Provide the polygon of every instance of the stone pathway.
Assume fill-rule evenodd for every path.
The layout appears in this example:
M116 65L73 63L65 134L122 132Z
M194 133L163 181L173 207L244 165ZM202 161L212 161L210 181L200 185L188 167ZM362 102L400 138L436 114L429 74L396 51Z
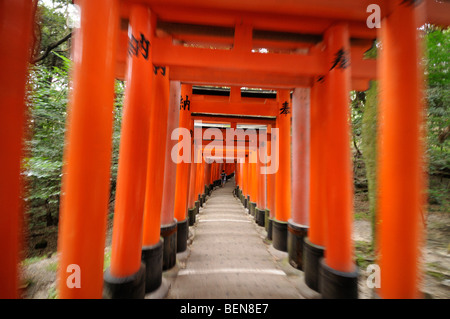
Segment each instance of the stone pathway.
M299 291L299 279L302 273L294 269L289 265L280 265L280 261L286 260L287 254L276 251L264 242L265 232L262 227L257 226L252 216L248 214L238 199L233 196L234 179L232 179L222 188L216 188L206 202L197 217L196 223L190 230L194 236L192 243L189 247L189 256L178 267L178 272L172 283L167 298L172 299L256 299L303 298Z

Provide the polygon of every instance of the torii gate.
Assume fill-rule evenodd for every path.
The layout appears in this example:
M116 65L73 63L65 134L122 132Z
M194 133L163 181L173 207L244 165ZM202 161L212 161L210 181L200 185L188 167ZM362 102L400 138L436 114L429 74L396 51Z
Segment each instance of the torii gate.
M449 4L432 1L343 0L338 2L301 0L296 2L272 0L255 1L151 0L78 0L81 11L81 27L74 34L72 79L73 93L71 97L61 207L59 250L61 254L58 291L61 298L101 298L104 283L102 267L109 185L114 77L127 78L126 109L124 114L113 239L111 268L105 280L113 296L143 297L146 273L141 265L142 246L151 250L160 245L161 208L149 209L147 198L157 198L161 206L163 194L147 166L163 181L165 156L146 155L166 149L159 136L167 133L168 106L172 92L169 81L194 84L227 85L293 90L299 101L292 99L292 114L310 104L310 131L309 204L308 225L294 220L293 226L308 226L308 237L304 241L305 264L304 269L308 286L318 288L325 298L357 297L356 275L351 238L352 204L352 187L348 138L348 93L351 88L361 90L367 88L367 81L376 77L380 80L380 100L379 217L382 222L378 230L381 274L381 287L378 292L382 298L419 298L417 259L421 230L419 217L422 207L424 180L421 171L423 148L420 143L422 118L420 52L415 29L425 22L449 26ZM2 110L0 120L0 148L7 155L0 157L0 241L4 257L0 260L1 297L18 297L17 268L19 258L20 180L21 141L23 137L25 81L31 43L35 2L24 0L3 1L0 12L0 70L0 95ZM382 19L380 30L366 27L367 8L372 3L379 5ZM360 58L376 36L383 44L378 64ZM71 264L82 270L81 287L74 289L66 285ZM300 97L308 95L303 88L309 88L310 102ZM294 181L293 192L298 190L302 182ZM294 132L293 146L302 139ZM277 201L275 211L285 211ZM294 127L308 127L307 122L299 126L294 119ZM267 47L267 53L252 50ZM280 163L287 157L280 154Z

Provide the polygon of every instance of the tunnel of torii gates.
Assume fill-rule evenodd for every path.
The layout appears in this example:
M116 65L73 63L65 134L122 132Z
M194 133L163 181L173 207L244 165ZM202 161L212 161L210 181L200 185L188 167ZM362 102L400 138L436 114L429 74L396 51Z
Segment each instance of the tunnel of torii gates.
M367 90L371 79L380 80L377 236L381 285L375 292L382 298L420 298L419 248L424 235L422 218L425 179L422 171L423 133L422 71L418 62L422 55L416 29L426 22L444 26L449 24L450 4L431 1L327 0L309 1L253 0L249 1L159 0L122 1L114 0L80 1L80 27L74 31L72 55L73 65L60 207L58 292L60 298L141 298L161 285L162 270L174 266L177 252L186 251L188 230L206 196L218 182L222 169L236 180L235 194L249 210L259 225L266 227L274 248L288 252L291 265L305 271L305 283L326 298L357 298L357 276L352 239L352 180L349 115L349 90ZM0 298L18 298L18 268L22 214L20 166L25 120L25 92L36 0L1 0L0 5L0 108L0 242L2 253L0 261ZM103 273L103 265L110 180L111 143L115 78L126 80L126 85L113 226L110 269ZM380 7L381 28L368 28L368 5L374 3ZM377 61L363 59L363 53L372 46L376 37L383 43ZM183 134L171 136L173 129L178 127L193 132L184 139L190 147L181 149ZM222 133L222 141L206 134L211 126ZM224 134L240 127L248 134ZM175 146L175 157L190 160L178 163L170 156ZM275 163L276 172L263 171ZM210 87L230 87L227 91ZM264 89L257 93L246 88Z

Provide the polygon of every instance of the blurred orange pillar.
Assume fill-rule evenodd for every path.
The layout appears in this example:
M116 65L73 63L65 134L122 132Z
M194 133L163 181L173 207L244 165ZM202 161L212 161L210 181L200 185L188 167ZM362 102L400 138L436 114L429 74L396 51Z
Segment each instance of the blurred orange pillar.
M258 160L256 169L258 193L257 204L255 215L255 219L258 225L263 227L265 226L266 204L266 160L267 160L266 153L266 145L267 141L263 139L259 139ZM266 134L265 129L264 132L260 133L260 136Z
M23 141L25 129L25 95L32 40L32 33L37 1L21 0L14 1L3 1L0 5L0 100L0 149L2 153L0 161L0 247L2 254L0 261L0 298L18 298L19 265L22 233L22 196L21 163L23 155ZM101 280L97 290L101 289ZM106 214L106 210L102 212Z
M328 199L327 212L327 239L325 257L326 264L332 268L344 272L354 271L352 239L351 241L353 202L352 171L349 138L350 134L349 115L350 67L350 52L348 29L347 25L342 24L331 27L326 34L326 41L329 47L330 58L334 63L339 59L338 64L331 70L327 76L329 94L327 95L328 103L333 106L329 109L329 116L334 120L330 122L330 131L334 133L329 135L330 141L328 149L328 156L332 157L332 167L327 171L330 188L327 194Z
M178 221L174 217L175 195L176 172L177 166L177 157L172 158L172 149L177 146L178 141L171 139L172 133L179 125L180 103L180 94L181 88L180 82L176 81L169 81L169 97L168 101L163 103L168 103L168 111L166 137L166 145L164 169L163 188L161 212L161 236L163 240L164 249L163 254L163 270L171 269L176 263L178 227Z
M276 137L276 131L272 127L271 134L272 138L267 141L268 156L270 156L270 160L267 164L267 173L268 173L266 177L267 181L267 209L269 210L269 214L267 220L266 227L267 235L267 239L272 240L272 224L275 217L275 195L276 173L275 168L277 164L276 163L277 159L276 154L272 154L272 144Z
M309 171L310 163L309 159L310 137L310 88L296 88L293 93L292 104L292 157L293 161L292 166L292 213L291 218L292 222L305 228L307 228L309 224Z
M145 268L141 263L141 251L143 216L146 188L147 161L151 112L150 112L152 93L149 89L152 84L152 75L153 68L151 57L150 44L152 40L152 29L150 21L150 10L144 6L132 6L130 14L130 43L127 72L127 83L125 95L119 155L116 196L112 239L111 252L111 263L110 270L105 273L105 287L109 298L125 298L125 284L116 284L116 278L128 278L121 280L133 282L137 278L136 290L131 293L129 297L143 298L145 283L143 279Z
M309 222L308 237L304 239L304 250L303 269L305 276L305 283L312 289L318 291L319 269L319 263L324 254L325 247L326 225L326 215L327 185L328 181L327 174L327 170L330 166L332 158L326 155L329 141L328 137L331 119L329 112L330 105L327 101L326 97L327 91L325 82L316 80L311 89L310 128L310 149L309 154L310 158L309 191Z
M58 250L60 254L58 277L58 294L60 298L102 298L103 276L103 267L109 194L112 126L113 122L115 49L118 30L118 3L114 1L78 1L81 11L80 28L75 30L73 42L72 88L67 121L68 125L67 129L62 182ZM80 287L75 289L77 271L79 271ZM74 281L68 286L69 275L74 275Z
M310 127L310 88L295 88L293 93L292 102L292 194L292 215L288 222L288 249L289 261L292 266L301 270L303 269L303 247L304 239L307 235L309 223L309 188L310 186L309 173Z
M267 141L260 141L259 145L259 149L258 153L259 157L256 170L258 178L258 199L257 206L261 211L266 209L266 172L266 146Z
M165 243L161 236L167 236L161 228L164 182L165 178L164 174L166 155L166 136L168 124L168 114L170 94L169 68L161 66L153 66L151 93L152 91L150 122L150 133L148 145L148 152L146 182L145 201L143 216L143 228L142 232L141 257L146 267L146 292L150 292L155 290L162 284L162 267L167 266L167 242ZM152 14L152 24L155 18ZM171 227L176 230L176 224Z
M180 157L188 157L187 161L183 160L177 164L175 198L175 217L178 221L178 226L186 228L184 224L188 222L187 219L188 199L191 158L190 149L182 148L177 155ZM179 128L190 131L191 127L191 123L190 98L192 90L192 85L181 84L180 103ZM180 252L186 250L186 243L178 241L177 245L177 249ZM183 135L180 135L179 142L182 141L191 147L190 134L188 142L183 140Z
M246 154L243 159L242 166L242 170L243 174L242 179L243 189L244 205L247 209L248 207L248 164L248 158Z
M311 243L323 247L325 246L326 214L326 191L327 177L326 168L330 166L326 164L331 157L326 156L326 149L328 137L327 133L329 129L331 119L329 115L329 105L326 101L326 84L321 82L316 82L311 89L310 136L310 169L309 182L310 186L309 201L309 222L310 226L308 232L308 237Z
M249 179L250 183L250 215L255 216L257 202L258 200L258 184L257 163L258 161L257 148L254 149L249 151L249 155L250 177ZM253 133L251 139L256 139L255 133L254 135Z
M177 146L177 141L171 138L173 132L179 125L179 118L180 112L179 108L180 104L180 82L174 81L170 81L169 95L170 93L169 101L168 118L167 127L165 160L164 173L164 185L162 201L161 220L161 225L166 225L172 223L174 218L175 197L175 193L177 166L176 162L178 158L172 158L172 149Z
M206 162L205 161L205 166L204 183L203 181L204 187L204 192L205 196L207 195L210 183L211 175L211 164Z
M196 199L195 198L195 191L196 169L196 165L198 165L194 162L195 156L195 141L192 135L191 148L191 156L190 154L191 159L189 179L188 192L188 206L189 226L193 226L195 222L195 215L196 210L195 203ZM192 126L190 127L193 127L193 123Z
M275 214L275 218L272 223L272 243L274 248L283 251L287 251L287 222L291 215L291 100L289 90L279 90L277 96L279 104L280 113L277 117L277 124L279 141L278 170L276 174L275 199L276 210Z
M161 212L162 208L163 188L165 176L164 173L165 162L166 142L165 138L160 138L165 135L167 131L168 119L169 97L170 84L169 75L170 70L167 68L156 70L153 74L153 79L154 83L152 89L154 93L152 103L151 125L150 134L147 178L144 214L143 246L147 246L154 245L159 242L160 238Z
M195 154L195 170L196 170L195 174L196 178L195 180L194 197L196 202L195 205L198 206L197 209L196 213L200 212L198 210L201 205L200 201L202 185L203 177L203 159L201 146L202 140L200 140L202 139L196 140L196 145L200 145L199 146L194 148Z
M378 232L379 262L381 273L381 286L379 291L381 298L419 298L423 295L419 292L420 268L420 252L422 244L424 226L422 222L425 208L424 202L425 182L424 146L421 141L425 141L424 123L425 107L423 102L422 71L420 67L422 57L419 40L418 28L422 13L422 5L417 6L401 1L394 1L391 14L383 20L379 35L383 45L380 53L380 85L378 175Z
M352 224L353 220L353 187L352 166L350 145L349 98L351 74L350 49L350 42L348 25L344 23L332 25L325 33L325 42L327 46L328 61L330 65L330 70L324 80L328 84L327 102L330 106L328 115L333 120L328 122L330 131L327 152L323 156L331 157L330 166L327 170L328 185L326 205L327 205L327 232L325 258L321 264L321 273L319 283L319 288L324 298L357 298L358 293L357 284L357 268L353 260Z

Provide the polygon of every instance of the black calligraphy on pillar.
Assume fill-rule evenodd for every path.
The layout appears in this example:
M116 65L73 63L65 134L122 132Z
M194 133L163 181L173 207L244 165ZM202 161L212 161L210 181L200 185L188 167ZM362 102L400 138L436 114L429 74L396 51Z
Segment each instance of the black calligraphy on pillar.
M280 109L280 115L283 114L287 115L288 114L290 113L289 103L286 100L283 104L282 102L282 107Z
M331 66L330 71L334 69L336 67L340 69L346 69L349 65L349 61L348 52L343 49L345 48L340 48L335 54L335 56L332 67Z
M157 75L158 71L159 70L160 70L160 74L163 76L167 75L166 74L166 67L157 66L153 66L153 70L155 75Z
M180 101L180 111L181 109L186 110L186 107L189 112L190 110L190 101L188 97L188 95L186 95L186 99L183 99L183 96L181 96Z
M147 60L149 55L149 48L150 44L149 39L148 41L142 33L141 34L140 33L141 37L139 44L140 44L141 52L142 56Z
M316 82L323 83L325 82L325 75L319 75L317 78Z
M144 59L148 60L149 55L150 41L146 39L144 35L140 32L140 38L139 40L132 35L130 36L128 48L128 53L129 55L138 57L140 53L143 58L144 56Z

